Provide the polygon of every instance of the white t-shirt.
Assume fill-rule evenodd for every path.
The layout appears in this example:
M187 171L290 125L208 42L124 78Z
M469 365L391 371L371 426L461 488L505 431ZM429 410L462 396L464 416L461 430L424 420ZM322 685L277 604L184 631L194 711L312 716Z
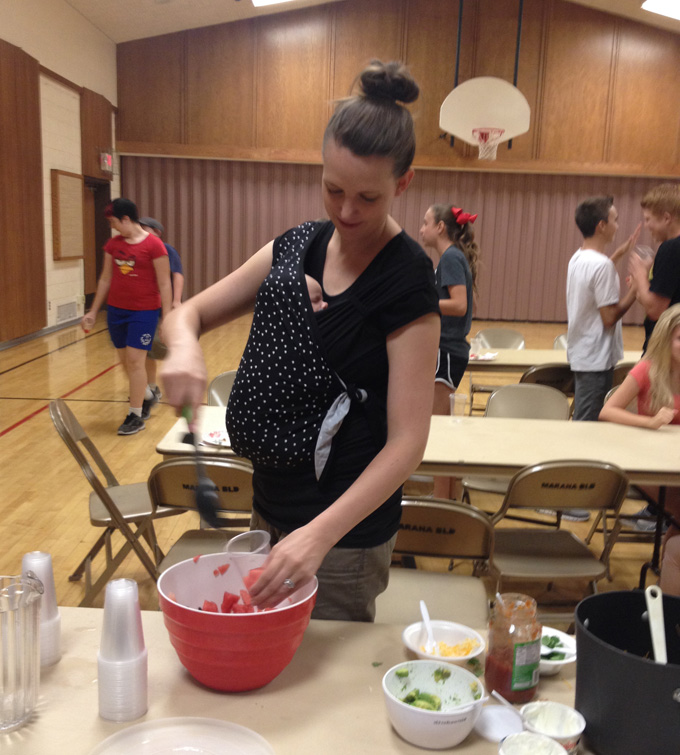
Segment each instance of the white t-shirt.
M622 328L620 319L613 327L605 328L598 308L618 303L620 296L620 283L614 264L606 255L591 249L578 249L569 262L567 280L567 305L568 317L567 356L572 370L590 372L604 371L614 367L623 356Z

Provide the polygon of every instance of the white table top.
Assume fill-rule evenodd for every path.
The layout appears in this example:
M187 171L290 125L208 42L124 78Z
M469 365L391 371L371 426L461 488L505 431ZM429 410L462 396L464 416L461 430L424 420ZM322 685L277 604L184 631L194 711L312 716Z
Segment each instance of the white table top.
M668 426L655 431L603 422L580 422L553 420L510 419L486 417L463 417L459 424L444 416L434 416L432 420L427 446L418 473L439 475L485 475L512 474L525 466L547 460L583 459L607 461L623 468L633 483L680 485L680 425ZM180 442L186 431L186 422L180 418L158 444L157 451L167 457L193 453L193 446ZM225 407L203 407L200 419L202 433L217 429L224 429ZM202 450L209 455L231 455L230 449L203 446Z
M386 713L381 685L383 674L393 665L409 658L401 640L402 626L328 621L312 621L292 662L275 680L262 689L243 693L219 693L195 683L181 665L171 645L160 612L141 612L149 664L149 710L139 721L118 724L105 721L98 716L97 659L103 609L61 608L63 657L55 666L43 670L38 707L31 721L15 732L0 734L0 751L5 755L86 755L108 736L134 724L162 718L188 716L215 718L246 726L262 735L279 755L347 755L351 753L391 754L424 752L400 739L391 727ZM555 677L541 677L538 696L572 704L575 691L575 664L570 664ZM483 739L473 732L455 751L461 755L496 755L498 746Z
M543 365L552 363L561 364L568 364L566 349L490 349L481 351L482 356L487 353L496 354L494 360L470 360L467 371L478 372L501 372L524 371L535 365ZM641 350L637 351L626 351L623 358L619 364L623 362L637 362L641 357Z

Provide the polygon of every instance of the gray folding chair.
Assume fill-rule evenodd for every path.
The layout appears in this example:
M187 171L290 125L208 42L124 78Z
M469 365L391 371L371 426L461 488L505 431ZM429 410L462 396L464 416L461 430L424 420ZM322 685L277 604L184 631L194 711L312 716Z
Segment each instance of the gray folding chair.
M167 555L159 565L159 574L179 562L195 556L222 551L230 538L249 529L253 495L252 478L252 465L244 459L225 459L203 458L202 462L206 473L218 492L221 506L218 515L224 522L220 529L200 529L186 531L169 550ZM151 471L148 481L148 493L153 503L157 506L196 510L195 491L197 479L195 456L172 458L157 464Z
M69 581L78 581L85 573L85 594L80 606L90 606L100 590L112 577L129 552L133 550L154 581L158 574L158 567L164 555L157 542L153 523L154 519L183 513L185 509L155 506L148 494L146 483L120 484L94 444L62 398L51 402L49 407L50 416L58 433L78 463L83 473L93 489L89 499L90 521L93 527L103 528L103 532L70 577ZM103 573L92 583L92 569L93 561L103 548L105 560ZM124 543L114 555L111 535L118 531L124 536ZM151 555L144 546L142 539L146 542Z
M628 478L618 466L602 462L570 460L540 463L520 470L511 480L501 508L493 518L495 529L494 547L490 559L490 569L496 576L496 590L501 590L503 579L533 583L586 580L593 592L597 592L597 581L606 575L611 548L621 525L617 522L599 557L595 556L585 543L569 530L554 530L507 528L497 527L511 509L544 507L559 511L575 508L607 512L617 517L628 487Z
M554 363L533 366L526 371L520 378L520 383L543 385L551 387L558 390L568 397L573 397L574 393L574 376L568 364Z
M501 349L524 349L525 345L524 338L520 332L509 328L486 328L481 330L476 334L476 338L480 339L482 348L488 350ZM473 382L471 373L470 376L470 408L469 412L471 415L474 407L474 397L475 393L491 394L501 386L497 385ZM475 366L468 365L468 369L473 370Z
M453 620L471 626L484 626L488 620L488 601L483 581L476 576L487 564L493 549L494 533L490 518L474 507L457 502L437 499L421 499L405 497L402 502L402 517L393 555L408 560L418 556L447 559L466 559L473 562L473 576L456 575L410 568L391 568L389 587L376 600L376 621L387 623L411 623L420 620L419 601L425 597L433 618Z
M211 382L208 388L208 406L226 406L228 402L229 397L236 375L237 370L230 370L222 373L216 376Z

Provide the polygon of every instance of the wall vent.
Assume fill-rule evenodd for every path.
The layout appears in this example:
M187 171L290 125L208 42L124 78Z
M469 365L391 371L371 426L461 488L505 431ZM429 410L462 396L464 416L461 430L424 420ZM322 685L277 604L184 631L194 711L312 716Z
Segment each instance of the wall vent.
M58 305L56 313L56 323L62 323L77 318L77 304L74 300L67 303Z

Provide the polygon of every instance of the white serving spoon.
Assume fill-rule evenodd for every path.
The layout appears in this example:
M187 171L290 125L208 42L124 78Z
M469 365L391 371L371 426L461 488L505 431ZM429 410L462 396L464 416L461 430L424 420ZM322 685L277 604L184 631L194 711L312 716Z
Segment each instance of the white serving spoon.
M436 645L435 644L432 625L427 607L424 601L420 599L420 609L423 620L423 623L426 630L427 638L425 644L425 651L429 654L434 654Z
M645 596L655 662L662 664L667 664L667 656L663 607L663 595L661 589L657 586L648 586L645 590Z

